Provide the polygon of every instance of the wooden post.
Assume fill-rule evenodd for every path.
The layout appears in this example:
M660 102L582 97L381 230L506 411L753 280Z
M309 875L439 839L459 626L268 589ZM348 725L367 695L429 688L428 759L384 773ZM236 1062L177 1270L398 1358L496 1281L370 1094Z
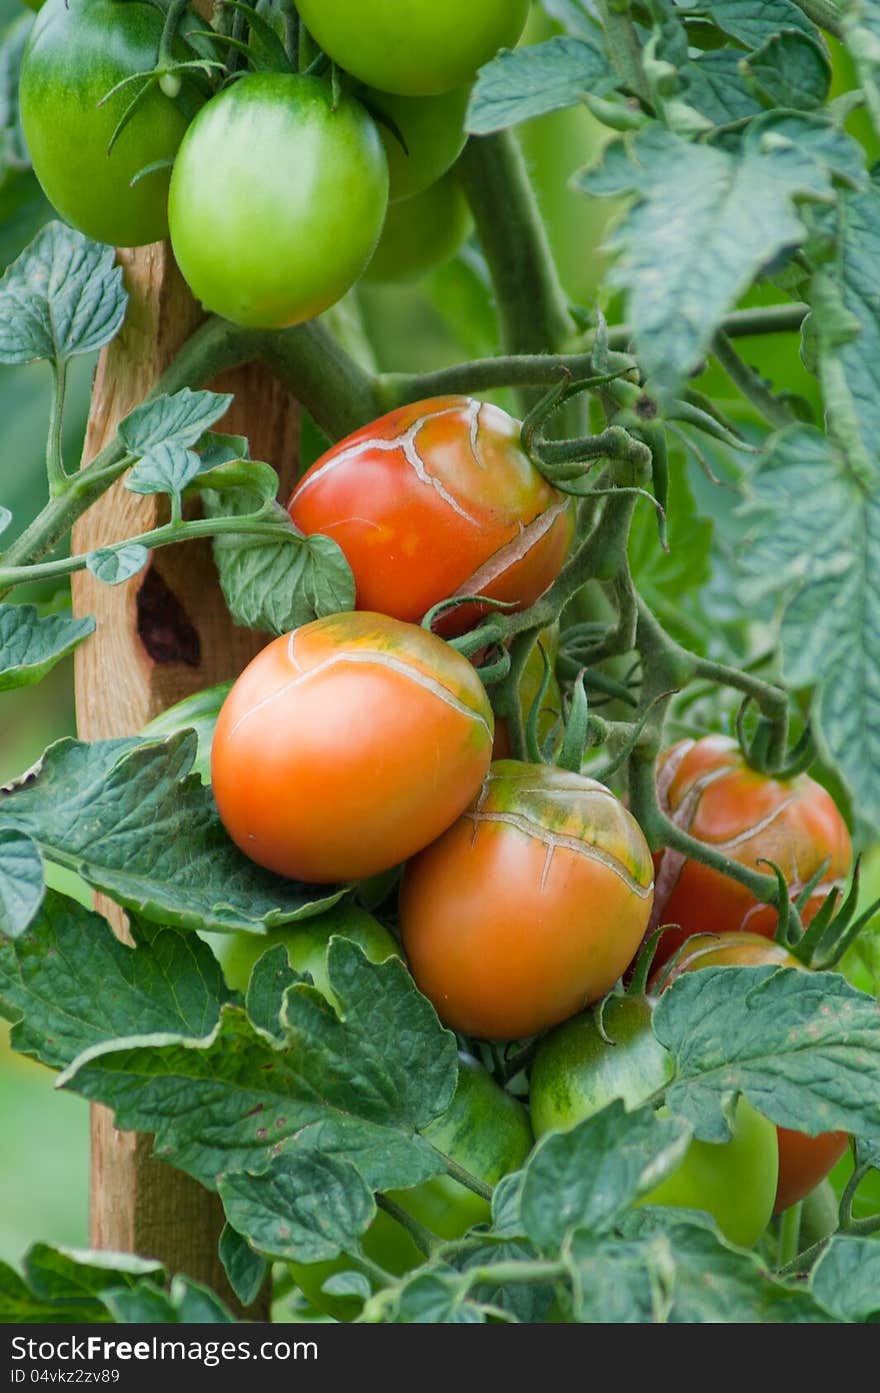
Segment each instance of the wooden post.
M83 571L73 578L74 613L96 615L98 635L78 651L76 662L77 723L81 739L94 740L137 733L149 719L186 695L236 675L267 640L231 623L217 583L209 542L193 542L155 552L146 571L126 584L108 588ZM219 1200L180 1172L151 1158L151 1137L117 1131L107 1109L92 1108L91 1241L95 1247L136 1253L162 1261L171 1272L183 1272L219 1291L234 1305L216 1249L223 1219ZM140 403L202 317L164 244L119 253L131 299L121 335L100 355L83 458L86 463L114 437L119 420ZM249 436L253 456L271 462L281 474L283 498L295 482L299 411L285 391L259 366L247 366L206 385L235 394L235 402L217 429ZM74 530L74 550L81 552L133 535L164 520L165 501L133 494L120 481L83 517ZM97 902L121 939L127 940L125 912L100 895ZM251 1318L266 1316L265 1310L251 1309Z

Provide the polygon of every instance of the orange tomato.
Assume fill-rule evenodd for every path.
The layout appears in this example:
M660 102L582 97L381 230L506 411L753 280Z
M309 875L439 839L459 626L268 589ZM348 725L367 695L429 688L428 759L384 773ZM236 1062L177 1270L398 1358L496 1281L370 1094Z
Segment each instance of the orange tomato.
M412 861L404 873L400 905L403 942L413 976L447 1025L479 1038L510 1039L527 1037L563 1020L604 995L628 966L645 932L652 904L652 864L646 841L634 819L610 791L593 780L555 768L501 760L493 765L478 798L441 838Z
M363 879L399 863L439 836L472 800L490 764L494 720L484 688L470 663L432 633L378 614L341 614L309 624L270 643L241 674L220 711L212 749L212 785L222 821L233 840L252 860L282 875L318 883Z
M337 444L313 465L296 487L288 506L293 523L305 534L325 533L340 545L355 575L358 607L414 622L444 598L478 594L528 607L552 584L564 561L573 535L573 509L534 467L520 446L520 424L495 406L459 397L427 400L395 410ZM439 632L460 634L479 618L479 606L462 606L436 625Z
M762 860L772 861L782 868L794 900L824 862L828 864L801 917L808 924L831 889L845 880L852 864L851 842L844 820L829 794L805 773L786 782L750 769L736 740L715 734L697 741L683 740L661 755L656 771L661 805L677 826L745 866L769 873ZM657 857L654 923L677 925L662 937L656 960L658 967L694 932L724 933L742 930L772 938L777 924L776 910L758 902L741 883L667 848Z
M804 1198L826 1177L845 1152L849 1139L846 1133L837 1131L821 1133L814 1137L778 1126L779 1170L774 1213L779 1213ZM659 984L664 991L682 973L706 967L775 965L807 971L803 964L783 947L758 934L734 931L719 938L710 933L692 936L686 947Z

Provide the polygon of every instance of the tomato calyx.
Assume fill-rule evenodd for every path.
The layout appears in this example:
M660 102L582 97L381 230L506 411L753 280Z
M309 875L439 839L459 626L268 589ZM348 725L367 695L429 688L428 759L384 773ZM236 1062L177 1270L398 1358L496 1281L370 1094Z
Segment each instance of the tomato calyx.
M812 970L832 970L880 908L880 898L876 899L858 914L861 857L857 857L849 886L841 904L842 889L838 884L832 887L806 929L799 935L793 925L794 917L784 874L779 866L769 861L761 862L771 867L779 883L779 917L775 941L790 951L799 961ZM827 869L827 859L799 894L793 907L800 913L811 900Z

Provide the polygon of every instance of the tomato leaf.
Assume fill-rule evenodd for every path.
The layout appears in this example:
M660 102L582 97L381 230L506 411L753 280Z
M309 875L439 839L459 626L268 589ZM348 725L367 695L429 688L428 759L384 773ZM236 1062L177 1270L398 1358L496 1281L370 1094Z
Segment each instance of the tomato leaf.
M149 1281L143 1281L130 1289L120 1288L108 1290L103 1297L104 1305L116 1322L124 1324L233 1324L236 1320L214 1292L185 1276L179 1274L172 1278L169 1292L165 1292Z
M0 608L0 692L38 683L56 663L68 655L95 630L95 620L90 617L76 619L63 615L49 615L41 617L34 605L1 603Z
M419 1269L399 1286L392 1317L393 1323L485 1323L486 1315L476 1303L467 1299L463 1278L457 1273L437 1267Z
M102 548L90 553L87 558L86 565L89 572L97 579L106 585L115 585L123 583L137 575L145 566L149 558L149 551L144 545L131 543L123 546Z
M403 964L394 958L376 966L353 944L341 938L331 941L328 957L331 984L343 1012L341 1019L314 988L298 981L285 995L285 1042L271 1040L254 1028L241 1008L225 1006L219 1027L201 1039L165 1034L120 1039L86 1051L59 1077L59 1084L113 1108L120 1128L156 1132L156 1153L214 1189L221 1175L242 1171L264 1172L293 1136L328 1155L352 1162L372 1189L409 1187L443 1171L443 1161L416 1132L446 1109L454 1091L457 1073L455 1038L441 1027L431 1006L418 992Z
M185 732L162 741L130 739L87 744L65 739L50 747L36 769L21 783L0 794L0 827L13 827L33 837L46 859L76 870L88 883L154 923L199 929L249 929L279 925L318 913L338 900L343 891L284 880L260 869L236 849L221 825L210 791L190 771L196 750L195 735Z
M595 40L600 32L599 27L600 22L596 11L595 0L540 0L540 4L547 15L565 27L568 32L578 37Z
M14 1022L10 1040L15 1050L53 1068L64 1068L86 1049L128 1034L135 1019L143 1033L202 1035L217 1026L221 1005L231 997L214 956L197 936L135 922L136 949L119 942L104 918L60 894L49 890L41 909L26 935L16 939L0 936L0 1013Z
M243 1306L248 1307L255 1301L269 1273L269 1265L265 1258L254 1252L241 1234L227 1223L222 1230L219 1246L219 1254L230 1285Z
M664 1323L668 1318L675 1281L675 1262L668 1242L662 1234L642 1240L606 1239L584 1230L576 1230L566 1245L563 1253L572 1278L575 1318L581 1323Z
M880 692L876 680L876 654L880 638L880 492L857 474L817 429L796 425L772 437L749 486L745 518L754 525L738 559L742 577L738 590L745 604L773 595L783 601L780 627L783 678L793 687L816 685L812 714L814 727L825 753L846 781L860 819L868 826L880 827Z
M832 77L831 63L824 45L805 32L787 30L770 36L756 51L742 60L742 68L758 96L770 106L807 111L821 107L827 99Z
M22 130L18 98L19 80L22 56L29 39L35 16L26 13L6 26L0 41L0 176L8 170L22 171L30 168L30 161Z
M444 1245L439 1255L443 1262L464 1273L475 1267L482 1267L496 1263L534 1262L538 1256L532 1245L522 1240L512 1240L499 1235L494 1231L488 1234L479 1231L459 1242ZM522 1323L540 1323L545 1321L554 1299L553 1287L548 1283L526 1283L497 1281L475 1285L470 1293L473 1300L508 1312L513 1319Z
M575 38L555 37L545 42L502 53L481 69L471 96L465 127L472 134L483 135L510 127L550 112L581 104L586 94L603 97L616 89L618 80L605 54L592 43Z
M844 1322L875 1322L880 1316L880 1246L875 1239L843 1235L834 1236L811 1274L811 1289L815 1298L834 1319Z
M254 964L248 985L246 997L246 1010L251 1023L271 1040L283 1043L285 1037L282 1025L282 1011L287 990L296 983L308 979L291 968L285 945L279 944L264 953Z
M655 1187L681 1160L691 1139L690 1128L674 1118L659 1118L650 1109L628 1114L620 1100L565 1132L550 1133L540 1141L524 1168L520 1214L524 1232L542 1252L553 1253L574 1229L585 1228L598 1235L609 1230L628 1206L642 1194Z
M634 192L636 201L611 238L610 247L618 255L611 279L627 293L628 317L634 328L640 361L656 392L669 393L701 362L722 319L768 263L806 241L807 231L796 210L797 200L832 202L834 194L827 154L827 122L811 127L809 117L790 117L782 131L772 113L749 124L738 149L689 143L653 122L631 140L611 143L599 168L577 178L585 193L611 197ZM849 151L849 137L837 135L835 141ZM795 126L803 138L794 141Z
M0 282L0 363L17 364L43 359L63 363L75 356L97 350L113 338L124 320L128 298L113 248L92 242L77 231L54 221L41 230L23 253L13 262Z
M86 1322L105 1322L110 1318L103 1298L108 1291L135 1287L148 1281L163 1282L165 1276L163 1268L155 1262L120 1253L80 1251L36 1243L23 1258L23 1277L5 1264L0 1263L0 1306L5 1320L20 1324Z
M343 552L333 540L319 534L304 538L294 527L284 509L278 506L274 515L277 522L277 536L225 534L214 539L214 554L223 593L235 623L280 635L318 618L355 608L355 582ZM206 491L203 495L205 510L209 517L237 515L253 510L253 502L246 494L225 496Z
M209 428L223 416L233 401L232 394L220 394L208 391L195 391L185 388L173 394L159 396L145 402L130 413L120 424L118 434L129 453L142 457L159 445L174 445L186 448L195 446Z
M838 973L804 972L772 967L711 968L681 976L660 999L654 1015L654 1034L673 1054L677 1072L665 1095L669 1107L706 1141L724 1142L730 1138L729 1120L739 1094L778 1125L813 1135L833 1129L868 1137L880 1137L880 1011L875 1000L851 987Z
M45 890L43 861L38 846L29 836L19 830L7 828L0 830L0 934L13 939L24 933L39 910ZM0 953L4 939L0 936Z
M132 492L146 495L160 493L178 496L201 470L201 460L198 454L176 442L164 442L150 448L129 473L125 481L126 487Z
M353 1164L343 1158L331 1156L300 1142L288 1146L263 1174L232 1173L221 1178L218 1187L227 1217L258 1251L272 1257L305 1263L332 1261L343 1253L357 1252L360 1239L376 1214L374 1196Z
M673 0L682 14L707 16L723 32L740 41L751 49L756 49L770 37L785 30L798 30L819 40L819 32L793 0Z
M842 12L841 18L846 46L855 68L859 84L864 92L868 109L875 131L880 132L880 8L875 0L849 0Z
M689 1211L650 1207L626 1215L619 1226L624 1243L642 1251L646 1269L653 1269L653 1295L659 1296L665 1306L664 1320L669 1323L813 1323L826 1321L824 1313L801 1286L771 1279L756 1256L727 1244L708 1217ZM600 1304L608 1295L594 1286L594 1296ZM638 1276L633 1269L629 1274L638 1294Z
M722 126L759 115L766 109L747 85L740 66L744 56L741 50L726 47L701 53L694 58L686 56L684 61L676 65L680 86L680 99L715 125Z

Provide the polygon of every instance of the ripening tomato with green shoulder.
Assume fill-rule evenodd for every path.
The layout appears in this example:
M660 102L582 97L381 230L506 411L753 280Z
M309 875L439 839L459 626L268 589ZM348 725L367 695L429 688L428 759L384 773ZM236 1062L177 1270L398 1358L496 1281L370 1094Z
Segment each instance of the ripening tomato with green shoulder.
M472 228L471 213L454 169L420 193L390 205L380 240L363 277L366 284L396 284L420 280L436 268L449 262L462 247Z
M593 1013L583 1014L559 1026L540 1042L532 1064L530 1083L530 1110L536 1138L553 1129L566 1130L619 1098L632 1111L668 1083L675 1069L671 1057L652 1032L652 1004L643 997L616 997L606 1001L603 1018L604 1039ZM658 1186L639 1200L639 1205L654 1204L708 1211L730 1242L752 1248L766 1228L772 1215L777 1186L778 1151L775 1127L742 1098L738 1101L732 1136L728 1143L716 1144L693 1139L680 1165Z
M280 944L285 947L290 965L297 973L309 973L314 985L331 1004L336 1004L328 974L327 959L330 937L339 935L354 942L374 964L400 954L399 946L386 928L371 914L348 902L341 902L315 918L269 930L263 934L240 932L225 934L213 933L206 935L221 966L227 986L246 995L253 967L266 952Z
M524 31L530 0L439 0L333 0L298 0L298 13L314 40L335 63L360 80L383 91L417 96L439 94L469 81L500 47L513 47Z
M453 1100L446 1112L422 1130L422 1136L436 1148L492 1188L506 1175L522 1167L534 1142L528 1114L525 1106L498 1085L475 1058L460 1052L458 1081ZM389 1197L438 1237L450 1241L463 1237L473 1226L491 1221L490 1204L444 1173L411 1189L389 1192ZM381 1209L364 1237L363 1246L366 1256L397 1276L422 1264L425 1258L404 1228ZM293 1277L315 1307L344 1320L357 1314L361 1303L356 1299L330 1297L320 1289L330 1275L353 1268L350 1260L341 1257L334 1262L314 1265L291 1265Z
M401 934L408 962L419 989L431 1000L444 1024L476 1038L507 1040L535 1035L604 996L631 962L645 933L652 902L652 863L645 838L632 816L610 790L591 779L553 767L508 761L494 763L474 803L438 840L409 862L404 872L400 900Z
M814 1136L778 1127L779 1174L773 1212L779 1213L804 1198L825 1178L844 1154L849 1143L848 1134L839 1131L825 1132ZM809 969L783 947L759 935L742 932L720 936L705 934L693 936L679 955L664 972L657 975L654 980L657 990L664 990L683 973L709 967L770 965L802 970Z
M767 873L769 867L758 863L770 860L782 869L794 900L821 868L822 874L801 916L808 924L832 888L843 884L852 864L851 840L843 818L827 791L804 773L791 780L780 780L750 769L736 740L715 734L700 740L683 740L662 754L657 764L657 787L661 807L678 827L744 866ZM720 934L743 931L773 938L777 922L776 910L757 901L745 886L717 871L667 848L657 856L654 924L677 925L662 937L655 964L660 967L690 935L707 931Z
M490 764L494 724L488 697L473 666L435 634L382 615L361 612L339 614L313 622L273 641L254 658L233 686L220 711L212 745L211 780L219 814L229 835L249 858L280 875L315 883L358 881L399 864L434 840L458 817L477 792Z
M384 223L388 197L388 165L378 130L359 101L314 76L262 72L245 76L212 99L190 126L175 162L169 193L169 225L175 258L194 295L209 309L242 326L269 329L284 328L313 318L338 301L360 277L375 249Z
M168 234L169 166L155 169L132 185L133 178L148 166L174 160L189 123L208 95L202 77L185 76L178 99L170 99L153 83L110 148L112 137L139 87L131 83L106 100L113 87L140 74L149 74L156 66L163 27L161 10L144 0L47 0L37 17L22 59L19 95L22 127L36 176L51 204L66 221L92 239L118 246L136 246L160 240ZM178 40L174 56L192 60L192 52Z
M569 500L552 488L530 461L520 443L521 425L498 407L463 397L441 397L399 408L342 440L315 462L295 488L287 508L294 523L305 535L327 534L342 548L355 577L358 607L416 623L439 601L458 596L485 595L525 609L550 586L564 563L573 535L574 513ZM442 618L434 627L445 634L462 633L480 617L481 607L465 604Z
M437 182L453 167L466 143L465 121L470 92L469 86L461 86L441 95L429 97L406 97L367 88L360 93L360 98L370 113L376 117L388 162L390 203L413 198Z

